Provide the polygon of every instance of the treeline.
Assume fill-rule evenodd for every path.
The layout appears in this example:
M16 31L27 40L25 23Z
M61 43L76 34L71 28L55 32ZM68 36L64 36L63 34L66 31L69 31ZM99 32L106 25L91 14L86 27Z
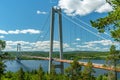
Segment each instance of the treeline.
M85 58L98 59L105 59L107 56L109 52L104 52L90 51L73 51L69 52L65 52L63 53L64 59L71 59L80 58L78 59ZM18 55L21 56L21 58L24 59L29 59L25 57L22 57L22 54L23 55L37 56L48 57L49 56L49 52L42 52L38 51L32 52L27 51L27 52L24 51L19 54L16 53L18 52L5 52L8 53L12 60L13 59ZM55 58L59 57L59 52L54 52L52 55L52 57L56 57Z
M53 65L51 73L49 75L46 71L45 73L40 65L40 68L38 70L34 70L30 72L26 71L27 72L23 71L22 67L21 69L16 72L11 72L9 71L2 74L1 73L1 77L0 80L110 80L108 79L112 80L112 79L114 80L114 76L111 74L110 73L108 77L108 74L102 75L100 75L96 77L94 76L95 72L93 68L92 67L92 63L90 61L86 64L88 65L83 68L85 69L82 69L81 65L78 64L77 60L74 60L74 62L70 64L70 65L66 70L65 68L65 72L64 74L56 73L54 66L55 65Z
M75 51L71 52L65 52L64 54L64 58L67 59L76 59L74 58L83 59L87 59L85 58L90 59L105 59L108 55L109 52L105 52L91 51Z

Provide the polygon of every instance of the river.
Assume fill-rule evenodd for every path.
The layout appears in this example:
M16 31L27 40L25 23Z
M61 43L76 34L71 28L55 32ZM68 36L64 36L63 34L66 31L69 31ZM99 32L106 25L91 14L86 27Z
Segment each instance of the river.
M19 62L18 62L15 60L6 60L5 63L7 67L6 66L6 71L10 71L15 72L17 71L22 67L24 71L31 71L39 68L40 66L40 64L43 68L43 70L47 72L48 70L48 61L46 60L22 60ZM97 69L95 68L94 67L95 73L96 71L95 76L104 74L108 72L107 70ZM105 64L105 61L103 60L90 60L95 63ZM66 68L70 65L68 63L64 63L64 68ZM89 60L81 60L79 61L84 61L85 62ZM120 73L118 73L118 77L120 78ZM58 72L59 72L58 68L57 71ZM58 62L55 63L58 64Z

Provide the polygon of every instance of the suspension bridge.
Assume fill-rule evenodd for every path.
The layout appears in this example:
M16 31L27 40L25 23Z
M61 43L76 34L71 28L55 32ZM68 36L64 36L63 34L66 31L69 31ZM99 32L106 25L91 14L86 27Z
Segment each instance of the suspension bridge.
M112 66L110 66L102 64L92 63L93 68L103 69L106 70L110 70L114 71L114 67ZM51 60L50 59L49 57L45 57L35 56L25 55L21 55L24 57L38 59L47 60ZM74 61L72 60L60 59L56 58L52 58L52 61L60 62L67 63L72 63ZM87 66L87 62L84 62L78 61L79 64L83 66ZM120 68L116 68L116 71L119 72L120 72Z
M92 37L93 35L97 37L92 39L96 40L94 39L97 39L107 40L106 38L93 32L87 28L86 28L82 26L78 23L73 20L72 20L63 14L62 13L60 8L54 7L51 9L51 17L50 24L50 28L47 29L47 33L43 35L45 36L43 39L45 39L46 36L47 36L49 29L50 31L50 43L49 47L50 45L49 52L49 57L41 57L35 56L23 55L21 56L25 56L31 58L36 58L45 60L49 60L49 64L47 65L49 65L48 70L49 74L51 72L51 68L53 64L53 61L61 62L59 64L55 65L55 68L59 68L62 74L63 72L64 74L64 64L62 63L71 63L74 61L72 60L65 60L63 54L64 46L63 42L64 44L64 38L66 37L62 35L64 35L69 36L64 33L67 32L66 33L68 32L70 36L69 39L72 39L72 35L74 34L74 36L75 34L74 38L77 38L75 37L76 36L77 36L81 35L80 34L85 38L87 39L89 38L84 35L86 34L90 34L90 33L93 34ZM72 29L72 27L71 27L72 31L73 32L70 32L70 28L69 27L67 31L66 31L62 29L63 28L62 25L63 27L62 20L62 16L67 20L71 22L73 27L78 26L78 28L75 29ZM59 58L53 58L52 55L54 51L54 41L56 37L56 36L53 35L58 34L57 38L58 36L59 46L58 44L59 48ZM93 63L93 67L96 68L108 70L114 70L114 68L112 67L107 67L109 66L105 67L103 64L99 64ZM82 46L78 45L76 46L80 49L82 49L83 47L86 48L94 46L90 44L92 44L92 42L89 42L89 43L86 41L87 42L83 44L89 44L85 46ZM19 43L17 47L18 54L20 54L21 48ZM80 65L86 66L88 64L85 62L79 62ZM89 26L90 25L84 22L79 20L82 24ZM58 29L56 32L56 22L59 22L57 23L58 25ZM74 33L73 31L77 32L78 29L79 27L81 29L79 30L78 33ZM80 33L82 32L81 28L82 29L84 30L84 34L82 34ZM116 69L116 71L120 72L120 69ZM68 42L73 43L71 40L68 40ZM67 26L72 26L69 24L67 25L66 23L66 27ZM99 50L99 48L97 47L95 48L93 48ZM105 34L109 37L110 37L109 34ZM58 20L54 19L57 17ZM78 41L80 40L79 38L75 41L79 40ZM109 43L104 43L104 45L107 44ZM94 43L98 43L94 41L93 43ZM76 43L78 42L74 43L74 44L78 44ZM73 49L71 48L69 47L69 49ZM78 18L75 19L78 20ZM74 23L75 25L75 26L73 25ZM43 26L42 30L44 28ZM73 46L73 44L70 45ZM18 55L17 58L19 57ZM88 31L89 33L87 33ZM46 26L46 23L45 24ZM42 42L41 43L42 45Z

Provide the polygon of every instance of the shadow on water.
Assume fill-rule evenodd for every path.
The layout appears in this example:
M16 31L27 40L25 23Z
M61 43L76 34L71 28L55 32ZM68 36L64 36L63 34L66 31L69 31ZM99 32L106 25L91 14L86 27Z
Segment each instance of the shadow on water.
M24 64L23 64L21 60L17 61L16 59L16 64L20 67L18 68L23 68L24 71L31 71L33 69L31 69L27 66Z

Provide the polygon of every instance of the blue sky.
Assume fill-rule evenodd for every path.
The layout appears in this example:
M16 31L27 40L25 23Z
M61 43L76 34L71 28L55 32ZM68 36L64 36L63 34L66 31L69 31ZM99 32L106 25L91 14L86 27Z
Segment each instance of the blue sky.
M5 50L10 51L16 51L16 47L17 43L20 43L23 51L31 51L29 50L38 51L48 51L49 49L49 38L50 12L52 6L58 6L62 8L63 20L63 40L64 49L65 51L74 50L88 50L95 51L108 50L110 45L112 44L112 40L108 35L102 34L98 34L97 30L91 27L90 24L89 20L94 20L100 17L102 17L106 16L108 12L112 10L112 7L103 0L95 0L91 2L91 0L10 0L12 1L6 0L0 0L0 39L5 40L7 44ZM58 33L57 32L58 28L57 27L57 19L56 21L55 28L55 32L54 49L57 50L59 49ZM109 31L105 33L109 34Z

